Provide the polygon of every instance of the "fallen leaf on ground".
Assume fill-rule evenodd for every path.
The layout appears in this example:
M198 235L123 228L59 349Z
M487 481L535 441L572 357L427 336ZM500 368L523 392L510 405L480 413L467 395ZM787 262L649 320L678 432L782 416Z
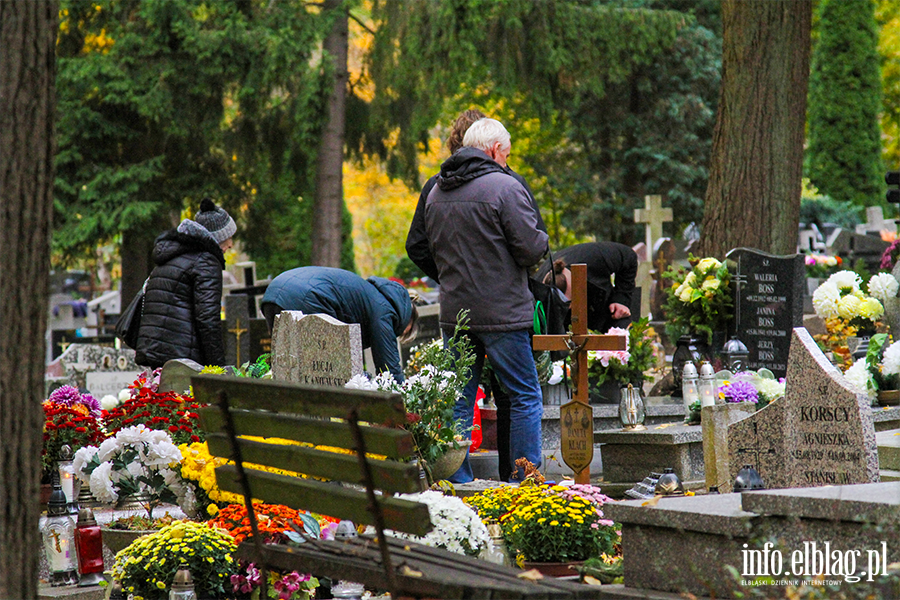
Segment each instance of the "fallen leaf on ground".
M531 581L537 581L542 579L545 577L536 569L532 569L516 575L518 578Z

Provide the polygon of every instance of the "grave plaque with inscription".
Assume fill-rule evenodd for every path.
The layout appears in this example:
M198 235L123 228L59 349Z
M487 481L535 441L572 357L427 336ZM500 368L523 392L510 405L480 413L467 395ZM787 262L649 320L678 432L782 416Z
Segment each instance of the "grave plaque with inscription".
M298 311L283 311L275 317L272 346L273 350L273 375L275 379L315 385L342 386L353 376L362 373L362 346L359 325L343 323L326 314L305 315Z
M800 255L778 256L746 248L737 248L728 253L727 258L737 262L737 273L734 278L736 335L747 347L750 352L746 367L754 371L764 367L770 370L778 377L785 377L792 328L802 326L804 288L806 280L804 258Z
M728 446L731 481L743 465L751 465L758 470L767 488L807 487L877 482L879 478L879 467L872 413L867 396L852 389L842 374L823 354L804 327L793 329L785 395L752 415L728 426Z

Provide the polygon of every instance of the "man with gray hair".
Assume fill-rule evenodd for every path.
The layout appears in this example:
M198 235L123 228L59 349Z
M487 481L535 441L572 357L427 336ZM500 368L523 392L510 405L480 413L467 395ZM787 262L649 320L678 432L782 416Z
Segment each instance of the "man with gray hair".
M428 196L425 207L425 222L428 242L440 276L440 322L445 336L452 335L459 310L468 310L469 328L466 333L474 347L476 359L469 381L454 408L454 416L466 429L471 427L477 390L486 354L500 383L509 392L511 403L510 460L525 458L536 466L541 464L541 432L542 396L532 352L529 332L533 324L533 298L528 286L528 268L538 263L548 249L548 235L539 229L535 210L524 187L503 169L511 150L510 135L500 122L485 117L471 125L463 140L464 146L443 163L437 184ZM449 480L456 483L472 481L473 473L467 456L462 466ZM524 475L521 469L513 473L512 480L520 481Z

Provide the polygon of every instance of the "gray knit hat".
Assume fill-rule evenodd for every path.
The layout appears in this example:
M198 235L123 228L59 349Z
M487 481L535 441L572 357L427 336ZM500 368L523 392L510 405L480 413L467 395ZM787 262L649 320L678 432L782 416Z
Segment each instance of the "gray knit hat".
M236 233L236 225L234 221L224 209L217 207L210 198L205 198L201 201L200 208L200 212L195 216L195 221L207 229L218 244L230 238Z

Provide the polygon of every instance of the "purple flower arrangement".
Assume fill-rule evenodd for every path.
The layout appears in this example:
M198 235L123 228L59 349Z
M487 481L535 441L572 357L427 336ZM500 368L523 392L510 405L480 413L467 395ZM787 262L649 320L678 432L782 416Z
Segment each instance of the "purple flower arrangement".
M93 416L98 417L101 415L101 407L99 401L89 393L81 394L77 388L69 385L63 385L52 392L47 400L72 408L76 404L83 404Z
M758 393L755 386L748 381L733 381L719 387L718 389L719 397L727 403L734 403L745 402L758 403Z

